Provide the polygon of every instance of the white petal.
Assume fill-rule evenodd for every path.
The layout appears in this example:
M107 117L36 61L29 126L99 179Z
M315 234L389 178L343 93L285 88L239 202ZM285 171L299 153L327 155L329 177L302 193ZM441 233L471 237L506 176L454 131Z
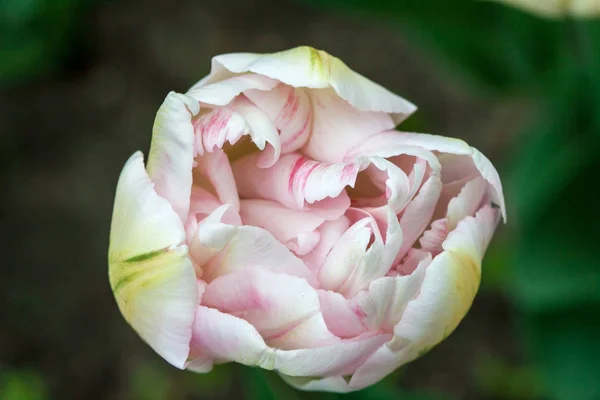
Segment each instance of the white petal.
M405 308L410 301L414 299L419 292L423 279L427 265L431 262L431 256L429 255L420 261L416 269L410 275L391 277L383 277L373 280L370 284L368 290L358 293L356 297L356 301L360 309L364 315L364 323L372 331L391 331L401 318Z
M186 94L197 101L216 106L223 106L229 103L240 94L248 90L254 90L267 91L272 89L276 86L278 82L265 76L250 74L242 74L244 75L231 76L219 81L203 85L195 84Z
M199 112L199 103L186 95L170 92L157 112L153 128L152 140L147 165L148 174L155 185L157 193L168 201L184 223L187 218L192 181L192 172L194 153L194 144L195 138L193 126L191 122L192 116Z
M238 53L227 54L214 57L211 75L197 84L202 85L230 76L227 71L235 73L253 72L260 75L264 75L295 87L323 88L332 87L339 96L358 109L364 111L378 111L393 114L395 122L398 123L414 112L416 108L413 104L353 71L337 58L330 55L323 51L303 46L280 52L268 54Z
M119 178L111 228L109 258L109 277L112 289L122 314L143 339L160 355L176 367L183 368L188 355L194 311L197 301L197 286L193 268L187 254L187 246L183 245L185 233L180 219L166 200L158 196L144 168L142 155L138 151L128 160Z
M246 365L254 365L269 370L276 370L283 374L293 376L321 376L350 373L389 339L390 335L381 334L344 341L333 345L316 348L289 350L276 349L266 346L260 335L253 326L243 319L223 313L215 309L199 306L196 313L196 318L194 322L193 346L201 348L205 353L220 362L234 361Z
M483 178L479 177L467 182L463 187L458 196L450 200L447 211L448 230L452 230L455 228L459 221L468 216L473 215L478 208L483 198L487 188L487 184Z

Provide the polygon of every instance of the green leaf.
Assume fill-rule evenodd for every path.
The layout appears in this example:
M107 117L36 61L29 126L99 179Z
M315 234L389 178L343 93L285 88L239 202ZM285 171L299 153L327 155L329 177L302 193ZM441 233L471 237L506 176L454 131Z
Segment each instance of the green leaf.
M548 398L559 400L596 400L600 398L600 345L598 339L598 333L600 329L600 307L596 306L578 308L559 313L551 313L542 315L530 316L526 324L529 332L529 343L533 354L540 366Z

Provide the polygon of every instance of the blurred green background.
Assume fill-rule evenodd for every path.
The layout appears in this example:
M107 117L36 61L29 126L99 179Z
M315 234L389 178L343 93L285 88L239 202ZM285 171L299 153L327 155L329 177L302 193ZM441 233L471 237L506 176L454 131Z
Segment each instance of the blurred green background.
M447 0L181 0L167 1L0 0L0 153L3 261L0 271L0 400L91 399L329 399L410 400L475 399L600 400L600 237L598 156L600 149L600 20L546 20L492 2ZM154 114L168 90L184 91L209 70L211 55L235 51L272 52L302 44L321 48L343 59L353 68L416 103L421 108L401 128L463 138L489 156L500 169L509 209L508 224L500 228L484 261L483 284L470 313L452 336L424 357L404 367L377 386L351 395L306 394L292 390L271 374L234 365L221 366L207 376L172 369L139 340L119 314L108 285L106 259L110 215L117 176L126 158L137 149L147 151Z

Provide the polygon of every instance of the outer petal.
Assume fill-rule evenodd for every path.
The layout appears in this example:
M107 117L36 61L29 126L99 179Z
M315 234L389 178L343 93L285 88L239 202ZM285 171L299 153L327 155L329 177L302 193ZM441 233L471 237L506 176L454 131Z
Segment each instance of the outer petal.
M268 91L274 88L278 82L265 76L250 74L242 74L244 75L230 76L223 80L205 85L194 85L186 94L200 102L215 106L222 106L226 105L239 95L245 91L252 90Z
M469 309L479 285L482 258L497 223L497 211L487 205L473 217L468 217L461 221L455 230L450 233L443 245L444 251L434 258L427 271L419 296L408 305L401 320L395 328L395 336L411 341L420 351L427 350L445 338L452 332Z
M109 256L109 277L111 286L120 309L125 318L145 341L160 355L176 367L183 368L188 355L195 309L197 301L197 286L193 268L187 256L187 246L183 245L185 234L182 223L167 201L157 195L149 178L144 169L142 155L138 152L129 159L121 174L117 188L111 228Z
M343 393L353 392L359 390L376 383L402 364L401 358L407 353L406 348L398 351L393 350L386 344L382 346L373 354L359 367L349 380L343 376L331 376L323 378L310 378L282 376L284 380L297 389L308 391L321 391Z
M354 340L343 341L333 345L315 348L292 350L282 350L268 347L254 327L243 319L200 305L197 309L192 342L193 346L201 349L219 362L233 361L247 365L254 365L269 370L275 370L289 376L321 376L339 374L344 374L354 369L390 338L390 335L378 335L361 337Z
M324 88L332 87L339 96L361 111L377 111L393 114L395 122L399 123L415 111L416 107L411 103L348 68L341 60L322 51L307 46L303 46L288 50L270 54L236 53L222 55L214 57L210 75L198 83L195 87L205 85L222 79L228 76L228 71L235 73L252 72L260 75L264 75L295 87Z
M187 217L192 181L192 172L194 153L194 129L191 122L192 116L199 112L199 103L186 95L171 92L166 98L157 113L153 129L153 134L147 166L148 174L156 186L156 192L168 201L184 223Z
M451 230L455 228L460 220L475 213L481 203L486 191L486 183L480 176L466 183L461 190L458 196L450 200L447 210L448 228Z

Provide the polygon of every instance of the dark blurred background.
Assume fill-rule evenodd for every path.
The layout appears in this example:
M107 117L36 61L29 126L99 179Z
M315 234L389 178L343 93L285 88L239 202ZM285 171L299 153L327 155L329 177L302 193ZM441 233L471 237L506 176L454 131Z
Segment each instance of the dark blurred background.
M3 262L0 268L0 400L124 399L159 400L239 398L246 399L397 399L410 400L475 399L600 400L600 291L598 187L600 183L597 163L600 146L600 20L546 19L490 2L447 0L182 0L166 1L0 0L0 155L2 243ZM323 49L343 59L349 66L419 105L419 110L401 128L463 138L489 156L501 171L509 209L508 224L500 228L485 259L482 286L469 314L453 335L428 354L400 370L375 387L350 395L304 394L287 387L272 374L234 365L220 366L206 376L172 369L139 339L120 316L108 284L106 255L112 202L118 174L127 157L138 148L147 151L155 112L169 90L184 91L209 71L212 55L238 51L271 52L303 44Z

